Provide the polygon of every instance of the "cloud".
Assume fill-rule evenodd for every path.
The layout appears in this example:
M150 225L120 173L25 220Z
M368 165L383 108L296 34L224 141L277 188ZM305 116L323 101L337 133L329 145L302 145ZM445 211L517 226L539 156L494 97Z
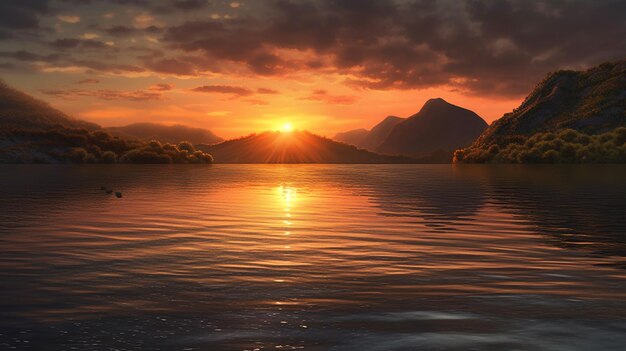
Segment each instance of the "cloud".
M159 83L161 84L156 84L149 87L148 90L153 91L169 91L173 89L174 89L175 86L173 84Z
M259 88L258 90L257 88L257 93L260 94L278 94L280 93L276 90L267 88Z
M39 20L39 16L50 12L51 8L49 4L50 0L31 0L27 1L0 1L0 28L4 28L16 30L22 30L35 29L40 27Z
M351 105L355 103L357 99L355 96L333 95L329 94L326 90L314 90L309 96L302 98L302 100L315 101L319 101L324 102L328 104L343 105Z
M462 90L468 93L510 96L524 94L549 71L565 67L578 68L609 60L622 59L626 54L626 41L614 40L626 36L626 22L621 14L626 12L626 2L618 1L596 2L556 0L542 5L535 2L474 0L454 1L430 1L422 0L400 1L374 0L353 1L343 0L279 0L266 3L264 11L249 12L244 16L226 20L196 20L169 27L162 38L172 48L194 53L202 52L208 59L240 64L254 74L284 76L295 71L321 70L325 73L337 73L350 77L347 84L369 89L417 89L441 86ZM301 57L304 53L317 59L305 63ZM299 53L294 55L279 55L280 50Z
M162 100L163 98L161 92L145 91L138 90L134 91L108 90L93 90L71 89L66 90L58 89L53 89L51 90L43 90L42 93L51 96L62 99L66 99L70 100L82 97L90 97L108 101L115 100L125 100L138 102L147 101Z
M77 82L74 84L96 84L100 83L100 81L96 79L85 79Z
M79 23L81 19L79 16L73 15L58 15L57 18L58 19L63 22L73 24Z
M195 92L206 93L212 93L229 94L239 96L247 96L254 95L254 91L250 89L244 87L221 85L207 85L191 89L191 90Z
M185 76L192 76L197 74L196 66L194 64L183 59L169 58L165 58L163 59L158 59L154 60L150 59L146 60L145 64L147 68L155 72L159 73L176 75Z
M565 68L579 69L606 61L626 58L626 41L617 39L626 37L626 24L622 14L626 12L626 0L584 1L554 0L550 1L434 0L296 0L249 1L167 0L156 2L144 0L30 0L26 1L0 1L0 43L7 53L30 49L35 43L48 42L51 53L42 48L32 55L23 55L27 62L54 62L56 69L82 67L99 71L120 70L120 66L133 67L133 71L186 77L215 74L252 77L257 76L290 79L301 74L328 75L353 88L383 90L441 88L477 95L517 97L527 93L547 72ZM106 24L85 23L86 30L108 39L97 40L93 35L85 38L67 38L45 26L58 21L87 23L96 10L99 15L117 13L114 21L100 20ZM55 50L62 50L63 58L51 56ZM106 44L110 37L116 37L115 47ZM90 68L79 61L92 63L100 68ZM140 49L151 55L134 56ZM117 5L123 5L129 12L120 12ZM253 94L266 94L260 90L251 89ZM312 93L311 98L321 98Z
M59 60L61 56L54 54L46 55L42 55L23 50L18 51L0 52L0 57L8 58L20 61L33 62L55 62Z
M99 49L108 48L109 46L104 42L92 39L63 38L64 39L58 39L48 44L52 47L59 50L64 50L80 48L87 49Z

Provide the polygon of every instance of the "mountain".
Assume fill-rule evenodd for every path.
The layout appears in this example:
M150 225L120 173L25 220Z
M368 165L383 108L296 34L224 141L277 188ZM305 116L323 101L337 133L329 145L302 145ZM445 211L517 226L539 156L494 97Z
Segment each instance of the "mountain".
M621 137L618 130L614 139L611 133L621 127L626 127L626 59L612 63L606 63L584 71L560 71L550 74L536 86L519 107L493 123L476 141L471 147L457 151L456 162L600 162L603 153L619 153ZM610 139L619 144L613 147L606 143ZM615 157L607 154L610 159ZM605 150L601 152L597 148Z
M360 148L365 148L365 141L369 133L369 131L365 129L357 129L349 131L337 133L332 139L339 142L347 144L356 146Z
M71 128L83 128L93 130L101 128L97 125L89 122L73 119L62 112L53 108L48 104L20 91L8 86L7 84L0 80L0 128L6 128L15 127L35 129L48 128L55 126L61 126Z
M272 132L266 132L228 141L214 145L196 145L197 149L212 154L218 163L346 163L350 164L369 163L410 163L416 161L406 157L386 156L359 149L354 146L341 143L304 131L295 131L290 133Z
M451 104L442 99L438 98L429 100L418 113L396 124L383 142L375 151L386 154L417 156L426 156L438 152L446 152L451 154L456 149L470 145L488 126L486 122L474 112Z
M388 116L381 122L371 129L366 142L366 148L370 150L375 150L379 148L382 144L389 136L392 131L397 125L406 120L407 119L399 117L393 116Z
M5 84L0 82L0 163L212 163L213 159L210 155L195 149L191 143L185 142L177 145L165 144L156 141L147 143L139 140L123 138L111 135L95 124L74 119L42 102Z
M396 125L404 120L404 118L389 116L375 126L369 131L365 129L358 129L346 132L336 134L333 138L333 140L356 146L359 148L366 149L372 151L376 150L379 145L385 140L395 125Z
M125 126L105 128L107 131L114 135L130 138L134 138L146 141L155 140L166 143L177 143L181 141L187 141L196 144L212 144L221 142L224 140L217 136L210 130L190 127L182 125L173 125L169 126L151 123L136 123Z

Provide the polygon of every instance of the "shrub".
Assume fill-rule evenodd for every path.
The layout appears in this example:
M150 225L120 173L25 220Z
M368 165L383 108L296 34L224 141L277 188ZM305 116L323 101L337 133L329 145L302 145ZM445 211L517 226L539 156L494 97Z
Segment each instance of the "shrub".
M104 151L106 152L102 153L101 160L102 163L111 164L116 163L117 161L117 156L114 152L110 151Z

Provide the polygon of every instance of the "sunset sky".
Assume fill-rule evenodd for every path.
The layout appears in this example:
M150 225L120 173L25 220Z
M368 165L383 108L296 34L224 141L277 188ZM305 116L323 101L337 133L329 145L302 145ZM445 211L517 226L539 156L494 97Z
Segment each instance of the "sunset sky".
M9 84L46 101L73 116L108 126L148 121L169 124L178 123L211 129L223 138L235 137L261 130L276 129L286 123L324 135L357 128L369 128L388 115L408 116L418 111L428 98L439 97L475 111L489 122L512 110L549 71L564 68L578 69L625 57L626 1L528 1L298 0L161 0L5 0L0 3L0 76Z

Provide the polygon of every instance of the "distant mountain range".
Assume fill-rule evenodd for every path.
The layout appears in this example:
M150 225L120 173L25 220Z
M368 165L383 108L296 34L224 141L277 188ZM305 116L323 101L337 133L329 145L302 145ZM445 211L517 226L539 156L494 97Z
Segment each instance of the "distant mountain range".
M212 163L212 156L195 149L191 143L165 144L158 141L148 142L132 138L113 136L96 124L71 118L62 112L53 108L47 104L0 82L0 163L168 163ZM170 127L154 128L166 136L171 129ZM198 134L196 130L190 129L192 137ZM185 134L178 134L182 139Z
M304 131L295 131L290 133L272 132L265 132L213 145L195 145L200 150L212 154L218 163L344 163L348 164L371 163L412 163L418 161L405 157L380 155L329 139Z
M146 141L155 140L165 143L177 143L183 141L187 141L196 144L212 144L221 142L224 140L217 136L210 130L190 127L182 125L171 125L171 126L152 123L137 123L119 127L110 127L105 129L110 133L117 136L129 138L134 138Z
M563 162L567 163L610 162L626 162L626 129L619 127L626 127L626 59L612 63L606 63L585 71L559 71L548 75L531 93L518 108L493 123L470 147L457 151L455 158L455 162L499 162L512 163Z
M394 127L406 119L404 118L393 116L389 116L370 130L359 129L337 134L333 137L334 140L356 146L367 150L374 151L385 141Z
M441 98L428 100L419 112L408 118L403 118L392 116L388 117L369 131L361 129L337 134L333 139L383 154L404 155L415 157L424 157L437 153L448 154L450 159L453 151L461 147L469 146L488 126L486 122L474 112L451 104Z

